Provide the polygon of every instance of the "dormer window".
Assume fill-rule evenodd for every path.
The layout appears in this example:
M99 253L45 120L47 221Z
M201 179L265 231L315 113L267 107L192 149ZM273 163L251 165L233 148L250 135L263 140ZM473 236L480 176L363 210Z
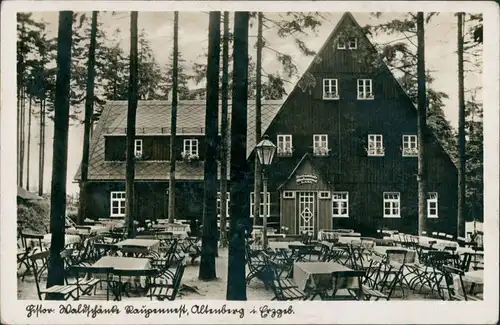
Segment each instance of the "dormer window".
M188 159L198 158L198 140L196 139L184 139L182 157Z
M357 96L358 100L374 99L372 98L374 98L372 90L372 80L370 79L358 79L357 92Z
M344 38L340 38L338 39L337 48L340 49L346 49L346 43Z
M403 140L402 155L404 157L414 157L418 156L418 152L417 137L416 135L403 135L402 142Z
M347 38L349 39L343 38L342 37L338 39L337 48L340 49L357 49L357 38Z
M339 99L338 86L338 79L323 79L323 99Z
M292 154L292 135L278 135L277 138L277 155L280 156L291 156Z
M383 136L379 134L371 134L369 135L368 136L368 140L367 155L370 156L384 156L385 152L385 150L383 144Z
M321 135L314 135L313 138L313 151L314 155L319 156L326 156L329 154L328 141L328 135L324 134L319 134Z
M135 157L138 158L142 158L143 152L143 143L142 139L135 139L134 143L134 147Z
M352 38L348 40L348 49L357 49L357 38Z

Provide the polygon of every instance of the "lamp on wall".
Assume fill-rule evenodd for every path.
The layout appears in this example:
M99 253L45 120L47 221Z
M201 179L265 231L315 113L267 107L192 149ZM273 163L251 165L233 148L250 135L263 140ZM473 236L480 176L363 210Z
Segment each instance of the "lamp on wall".
M264 207L263 216L263 248L266 249L267 247L267 219L269 211L267 211L268 202L267 201L267 184L266 167L270 166L273 160L276 150L276 146L270 141L268 136L264 134L262 141L258 143L255 147L259 161L262 166L263 195L263 203Z

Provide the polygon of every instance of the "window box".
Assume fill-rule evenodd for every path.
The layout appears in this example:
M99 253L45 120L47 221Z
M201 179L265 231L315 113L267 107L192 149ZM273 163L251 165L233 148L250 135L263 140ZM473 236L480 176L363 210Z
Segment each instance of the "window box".
M369 135L368 136L368 147L365 147L365 151L366 151L368 156L384 156L385 154L385 149L383 145L383 136L379 134L371 134Z
M293 135L278 135L277 138L277 155L281 157L291 156L293 155L292 136Z
M313 154L316 156L328 156L330 151L331 151L328 147L328 135L324 134L319 134L321 135L313 135Z
M184 139L183 146L183 151L181 154L183 160L187 162L195 162L199 160L198 147L198 140L196 139Z
M372 89L372 80L370 79L358 79L357 94L357 99L360 100L369 100L374 99L374 97Z
M326 100L338 100L339 98L338 85L338 79L323 79L323 99Z
M403 135L402 140L403 141L402 154L403 157L414 157L418 156L418 147L417 136L415 135Z

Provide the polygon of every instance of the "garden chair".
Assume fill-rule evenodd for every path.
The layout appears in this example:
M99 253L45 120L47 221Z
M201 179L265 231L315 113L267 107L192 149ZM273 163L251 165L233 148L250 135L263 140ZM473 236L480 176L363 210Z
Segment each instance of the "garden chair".
M72 284L77 287L75 300L80 300L81 296L89 296L84 300L103 300L110 301L110 292L114 287L112 279L113 268L109 267L103 268L79 265L74 265L69 267L68 273L74 275L76 282ZM96 290L98 283L102 289L102 283L106 283L106 294L96 293Z
M365 272L361 270L357 270L353 271L352 270L348 271L332 272L331 276L332 278L332 292L325 291L321 293L321 299L330 301L331 300L363 300L363 291L362 287L363 277ZM339 290L343 291L339 295Z
M292 279L284 279L280 277L279 271L280 267L278 263L271 260L267 254L263 253L261 255L264 263L264 267L262 270L262 277L267 289L267 287L271 287L275 296L272 300L284 301L303 300L307 300L308 295L299 289Z
M257 278L262 279L262 273L265 267L264 261L260 255L261 251L253 250L247 244L245 250L246 259L246 263L249 269L249 272L246 277L246 283L249 284L253 278Z
M76 285L69 284L63 285L54 285L48 288L42 288L40 284L42 279L42 275L46 268L47 268L47 264L49 255L49 251L44 251L38 252L30 256L30 260L32 263L32 268L34 275L35 283L37 291L38 296L40 300L44 300L42 297L44 294L46 299L47 294L57 294L62 296L63 300L66 300L73 296L74 299L74 293L77 289ZM42 267L38 264L41 262L42 263ZM64 282L67 282L66 278ZM66 277L66 274L63 275Z
M151 282L151 278L158 274L158 270L152 268L150 269L113 269L114 281L114 285L113 292L115 296L115 300L121 301L124 293L129 298L129 293L126 289L127 287L131 287L131 283L134 282L136 286L136 291L139 292L139 285L137 281L142 277L145 278L145 289L149 288ZM118 278L116 281L116 277Z
M405 266L407 250L399 249L387 249L385 258L379 263L376 273L372 275L373 280L373 284L372 288L375 288L381 292L388 291L387 295L390 299L398 283L402 291L402 293L404 298L404 290L402 285L403 279L403 271Z
M180 289L182 279L186 265L186 259L182 259L178 265L175 272L172 276L167 273L163 272L163 273L156 271L151 280L148 291L145 296L149 296L152 301L154 296L160 301L166 300L174 301Z
M449 300L468 301L477 301L481 299L471 294L470 295L466 292L464 284L463 277L466 273L462 270L448 265L443 265L442 269L444 281L445 281L448 294ZM461 292L457 292L454 286L454 276L458 277Z

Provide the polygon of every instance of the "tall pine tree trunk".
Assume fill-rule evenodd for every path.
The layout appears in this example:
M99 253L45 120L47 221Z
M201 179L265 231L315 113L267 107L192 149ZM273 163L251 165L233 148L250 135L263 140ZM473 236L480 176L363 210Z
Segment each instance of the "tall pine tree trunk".
M87 190L89 155L91 123L93 113L94 95L95 62L96 37L97 31L97 18L98 12L93 10L92 14L91 33L90 39L88 63L87 68L87 84L85 106L84 129L84 134L82 154L81 175L80 186L79 203L78 218L77 223L81 225L86 218Z
M463 25L464 13L460 11L457 15L458 23L458 33L457 37L458 47L458 90L459 112L458 141L459 147L458 196L457 234L458 237L465 237L466 193L466 156L465 121L465 111L464 88L464 63L463 52L464 54L463 44L464 40L463 35Z
M262 12L258 12L258 23L257 46L256 73L256 95L255 118L255 144L258 144L261 140L261 114L262 92L262 25L263 16ZM260 217L260 209L262 186L262 167L256 153L254 156L254 204L253 223L256 225Z
M205 116L206 148L204 162L204 191L203 214L202 244L199 273L200 280L212 280L216 279L216 267L215 260L217 253L217 175L218 171L217 160L218 116L219 94L219 72L220 50L220 28L221 12L211 11L209 19L209 37L207 71L206 115Z
M29 192L30 188L30 161L31 141L31 128L32 108L32 97L31 94L29 98L28 117L28 128L27 149L27 154L26 175L26 188Z
M22 188L24 184L24 163L25 141L25 125L26 93L26 89L23 85L21 92L21 104L20 121L20 125L19 134L20 138L19 159L20 159L19 166L19 183Z
M58 42L57 59L57 75L55 93L55 111L52 170L50 224L52 233L48 266L47 287L64 284L64 262L60 255L65 245L65 224L66 202L67 161L68 157L68 138L69 120L71 64L72 30L73 12L69 11L61 11L59 14ZM47 299L61 299L59 295L48 295Z
M426 96L425 63L424 24L424 12L417 12L417 37L418 41L417 56L418 97L418 118L417 122L418 132L418 173L417 177L418 183L418 234L422 235L422 231L426 231L426 218L427 211L426 207L427 195L426 147L426 103L427 105Z
M129 239L135 237L135 227L134 223L135 215L135 188L134 184L135 174L135 146L136 124L136 116L138 96L137 94L138 86L138 34L137 32L138 12L134 10L131 14L131 20L130 66L128 98L127 130L126 135L127 148L126 157L126 217L127 235Z
M39 148L38 183L38 195L41 196L43 195L44 171L44 164L45 142L45 103L44 94L42 94L40 101L40 114L39 137L40 141L39 144Z
M222 98L221 103L221 165L220 169L221 173L220 180L220 239L221 247L227 247L227 232L226 225L228 217L227 204L227 192L228 188L227 183L228 157L228 95L228 87L229 51L229 12L224 12L222 59L222 70L221 93Z
M173 52L172 75L172 100L171 123L170 152L170 169L169 190L168 197L169 201L168 208L168 219L170 223L174 223L175 211L175 200L176 196L175 185L176 177L175 179L176 163L176 134L177 116L178 94L178 23L179 15L178 11L174 11L174 41Z
M248 212L250 204L249 199L250 187L248 183L251 173L247 160L247 117L248 83L248 46L249 12L235 12L234 29L232 109L231 118L231 156L230 160L231 190L230 210L231 214L227 289L226 296L227 300L246 300L245 263L245 235L250 222Z

